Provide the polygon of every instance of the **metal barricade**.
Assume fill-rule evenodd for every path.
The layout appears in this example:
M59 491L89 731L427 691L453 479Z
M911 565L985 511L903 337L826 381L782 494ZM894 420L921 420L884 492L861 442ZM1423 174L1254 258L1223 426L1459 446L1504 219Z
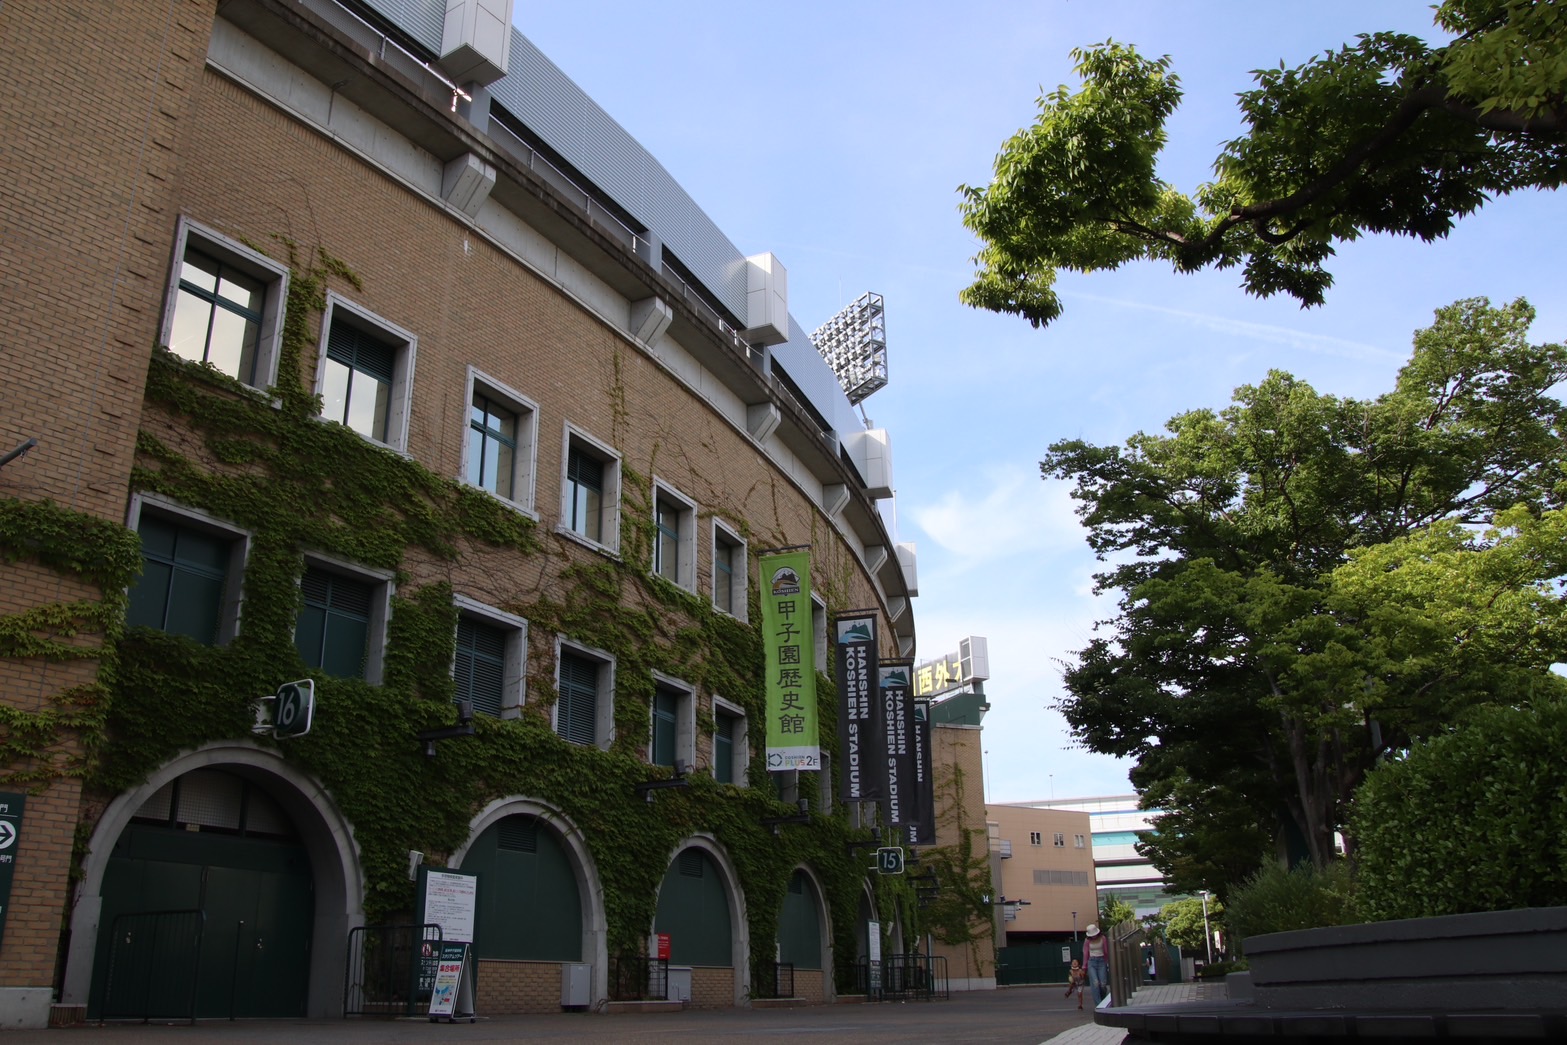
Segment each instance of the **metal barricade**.
M884 956L881 966L881 1000L946 1000L950 996L950 985L947 977L945 957L913 953Z
M434 983L442 939L442 930L438 923L400 925L362 926L352 929L349 934L344 985L344 1016L411 1016L427 1010Z
M795 998L794 963L762 961L754 964L751 994L753 998Z
M636 956L623 956L611 959L609 973L608 1000L617 1001L668 1000L669 986L669 960Z
M99 1011L99 1022L118 1019L186 1019L195 1024L205 913L198 908L120 914L112 921L104 992Z

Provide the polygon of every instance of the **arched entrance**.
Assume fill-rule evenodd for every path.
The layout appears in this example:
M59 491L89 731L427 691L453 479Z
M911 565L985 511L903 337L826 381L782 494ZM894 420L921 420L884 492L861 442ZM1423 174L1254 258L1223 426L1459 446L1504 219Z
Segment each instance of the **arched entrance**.
M252 744L218 745L178 757L108 805L92 836L81 891L72 914L72 946L67 959L64 1001L88 1006L90 1016L113 1016L145 1004L135 975L148 960L191 970L198 1017L340 1015L347 929L362 922L362 882L348 825L320 785L286 763L277 753ZM187 995L154 997L159 1006L189 1006ZM178 911L200 912L199 917L159 914Z
M722 847L712 839L698 837L690 839L672 858L660 887L653 933L669 935L671 978L673 984L677 966L691 968L691 1003L695 1005L742 1004L750 984L748 934L735 871Z
M798 866L791 876L779 916L778 945L779 961L793 967L793 995L814 1004L830 1000L836 995L831 974L833 968L830 925L819 885L806 868Z
M482 978L493 996L508 998L504 1011L529 1012L560 1011L559 974L539 977L522 962L586 962L593 968L591 1005L607 995L606 917L596 869L580 831L557 810L535 800L510 798L494 801L470 823L470 841L452 855L452 865L479 874L476 944Z

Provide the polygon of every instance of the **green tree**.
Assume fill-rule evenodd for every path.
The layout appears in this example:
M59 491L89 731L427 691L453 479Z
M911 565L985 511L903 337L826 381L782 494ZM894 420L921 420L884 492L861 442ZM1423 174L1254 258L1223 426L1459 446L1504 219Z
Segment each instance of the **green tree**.
M1135 759L1131 778L1147 807L1165 810L1139 848L1184 887L1221 890L1270 856L1274 838L1327 867L1348 801L1376 756L1438 729L1458 708L1564 684L1548 668L1566 657L1560 593L1549 580L1563 574L1558 508L1567 410L1549 391L1567 376L1567 348L1526 341L1533 312L1522 300L1498 309L1477 298L1438 310L1434 325L1420 332L1394 390L1368 402L1334 398L1276 370L1257 386L1241 387L1225 411L1196 410L1171 419L1164 435L1137 434L1122 449L1069 440L1052 445L1043 474L1071 480L1091 547L1106 564L1097 588L1120 593L1118 612L1066 670L1062 710L1076 738L1091 750Z
M1248 133L1226 144L1214 164L1216 178L1189 195L1157 177L1157 161L1166 141L1165 124L1183 96L1169 58L1149 59L1114 41L1072 53L1083 85L1074 93L1063 87L1039 99L1039 119L1004 143L988 187L961 187L963 223L982 240L974 283L959 295L970 306L1023 316L1039 328L1062 312L1053 287L1056 270L1112 270L1138 258L1167 261L1179 272L1242 266L1244 289L1258 296L1287 293L1307 305L1320 304L1333 279L1324 266L1338 242L1381 231L1434 240L1491 198L1527 188L1556 188L1567 174L1567 0L1448 0L1436 9L1436 24L1455 38L1439 47L1402 33L1375 33L1299 65L1257 71L1257 87L1239 96Z
M1207 917L1205 925L1203 900L1198 897L1173 901L1165 905L1160 912L1160 918L1164 921L1166 938L1173 944L1183 949L1201 953L1205 950L1205 931L1224 931L1224 905L1215 897L1210 897L1207 902Z
M1113 895L1107 895L1100 900L1099 916L1101 929L1107 931L1112 927L1136 918L1136 910L1124 900Z

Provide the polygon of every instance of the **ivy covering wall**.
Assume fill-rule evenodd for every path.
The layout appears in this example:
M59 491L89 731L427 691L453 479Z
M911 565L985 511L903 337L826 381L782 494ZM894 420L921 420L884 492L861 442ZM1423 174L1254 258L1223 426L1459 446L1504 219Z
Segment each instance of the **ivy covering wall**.
M292 644L305 549L392 573L396 579L380 684L317 675L317 715L310 735L279 744L282 755L322 782L354 827L366 881L366 917L371 922L405 919L413 905L405 853L417 849L438 862L463 844L476 811L498 796L528 796L557 808L582 831L602 881L612 955L643 949L667 855L693 832L712 833L731 856L746 897L752 954L771 956L787 884L797 863L811 865L824 887L840 963L851 960L868 856L841 811L774 828L761 822L797 811L779 801L760 758L750 759L748 787L721 786L703 771L647 803L633 786L661 772L645 762L655 671L742 705L751 723L763 723L762 648L756 630L643 569L654 531L643 476L626 475L622 556L568 556L540 537L532 520L483 493L318 418L320 403L304 382L329 284L361 289L353 272L327 254L280 241L291 269L278 384L264 393L160 350L151 362L131 487L207 513L249 534L241 625L233 641L218 648L147 628L124 629L125 592L140 566L137 537L123 527L40 503L0 502L0 555L11 561L24 557L92 583L103 599L46 606L0 621L0 652L12 657L98 657L97 682L62 694L37 713L2 707L0 750L12 785L78 774L98 807L183 751L216 741L253 739L254 700L309 673ZM517 719L478 718L476 737L443 742L429 759L415 734L456 721L451 672L457 618L450 575L475 560L530 564L553 579L498 607L529 620L527 699ZM558 633L615 656L615 742L606 750L570 745L552 731L548 713L555 699L552 637ZM902 880L877 881L878 916L889 926L897 909L913 917L912 893ZM847 554L828 558L818 585L831 600L848 593ZM818 678L823 747L835 746L835 687ZM805 773L799 791L814 807L817 791ZM714 717L704 709L697 728L711 737Z

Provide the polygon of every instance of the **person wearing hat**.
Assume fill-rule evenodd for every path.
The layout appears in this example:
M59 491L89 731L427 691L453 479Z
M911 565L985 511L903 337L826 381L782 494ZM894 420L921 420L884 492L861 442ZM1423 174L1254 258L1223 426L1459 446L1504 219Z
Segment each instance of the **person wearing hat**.
M1089 980L1093 993L1095 1007L1109 994L1109 946L1107 936L1101 932L1097 924L1091 923L1086 928L1083 949L1084 963L1087 967Z

